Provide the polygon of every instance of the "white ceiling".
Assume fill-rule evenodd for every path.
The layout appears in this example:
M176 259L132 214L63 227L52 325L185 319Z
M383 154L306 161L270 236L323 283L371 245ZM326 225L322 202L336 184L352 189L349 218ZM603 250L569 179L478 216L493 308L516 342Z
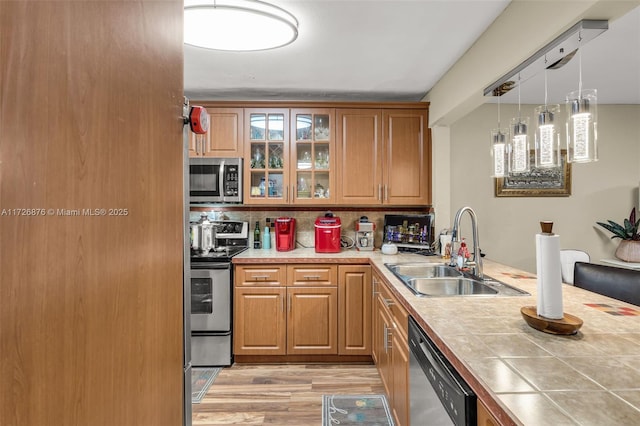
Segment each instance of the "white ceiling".
M185 46L185 95L193 99L228 100L282 100L420 101L430 89L465 52L503 10L510 0L341 0L270 0L295 15L299 22L299 37L294 43L279 49L256 52L220 52ZM599 103L640 104L640 7L633 12L609 24L610 29L582 48L583 88L598 88ZM548 73L549 102L563 102L566 92L577 89L578 64L577 56L562 68ZM544 99L544 77L540 75L522 84L522 103L542 103ZM513 90L502 97L502 102L517 102L517 91ZM558 94L559 99L552 99L552 93Z

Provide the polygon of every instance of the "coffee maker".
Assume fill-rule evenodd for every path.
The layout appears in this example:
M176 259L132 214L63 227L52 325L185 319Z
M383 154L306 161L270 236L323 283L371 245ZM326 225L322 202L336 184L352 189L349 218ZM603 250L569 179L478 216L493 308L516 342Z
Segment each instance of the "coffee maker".
M355 227L355 237L356 249L360 251L374 251L374 239L375 223L370 222L366 216L363 216L356 222Z
M285 217L280 217L275 220L276 244L276 251L292 251L295 247L295 218Z

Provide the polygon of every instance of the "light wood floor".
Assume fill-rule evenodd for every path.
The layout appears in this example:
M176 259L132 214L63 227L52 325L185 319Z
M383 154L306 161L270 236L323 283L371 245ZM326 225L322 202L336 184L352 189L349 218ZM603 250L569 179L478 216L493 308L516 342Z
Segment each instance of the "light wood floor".
M200 404L193 404L193 425L291 425L310 426L321 425L322 394L384 394L382 382L374 365L336 365L314 364L310 365L236 365L225 368L221 371Z

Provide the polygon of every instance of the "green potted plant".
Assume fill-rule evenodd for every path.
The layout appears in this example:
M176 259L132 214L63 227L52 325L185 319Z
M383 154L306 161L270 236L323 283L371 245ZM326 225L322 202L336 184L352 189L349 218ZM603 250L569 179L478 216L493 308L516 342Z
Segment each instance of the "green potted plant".
M622 239L616 251L615 256L620 259L627 262L640 262L640 234L639 230L640 226L640 219L636 220L636 210L634 206L628 219L624 219L623 226L610 220L606 220L609 223L595 222L612 233L613 233L612 239L618 238Z

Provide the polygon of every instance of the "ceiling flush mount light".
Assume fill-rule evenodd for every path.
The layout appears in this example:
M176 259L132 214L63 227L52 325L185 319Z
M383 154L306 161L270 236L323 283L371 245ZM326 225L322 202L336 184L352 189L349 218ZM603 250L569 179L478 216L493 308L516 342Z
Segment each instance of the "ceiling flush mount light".
M281 8L266 2L255 0L212 0L185 6L184 15L184 44L215 50L234 51L251 51L272 49L288 45L296 39L298 34L298 21L292 14Z
M579 163L593 162L598 160L597 144L597 93L596 89L582 90L582 54L579 50L579 79L578 90L571 92L567 95L566 102L567 119L566 128L567 132L566 136L567 140L567 161Z
M492 172L491 177L498 178L502 178L508 176L509 170L509 129L501 128L500 125L500 97L498 97L498 128L491 130L491 145L492 167Z

